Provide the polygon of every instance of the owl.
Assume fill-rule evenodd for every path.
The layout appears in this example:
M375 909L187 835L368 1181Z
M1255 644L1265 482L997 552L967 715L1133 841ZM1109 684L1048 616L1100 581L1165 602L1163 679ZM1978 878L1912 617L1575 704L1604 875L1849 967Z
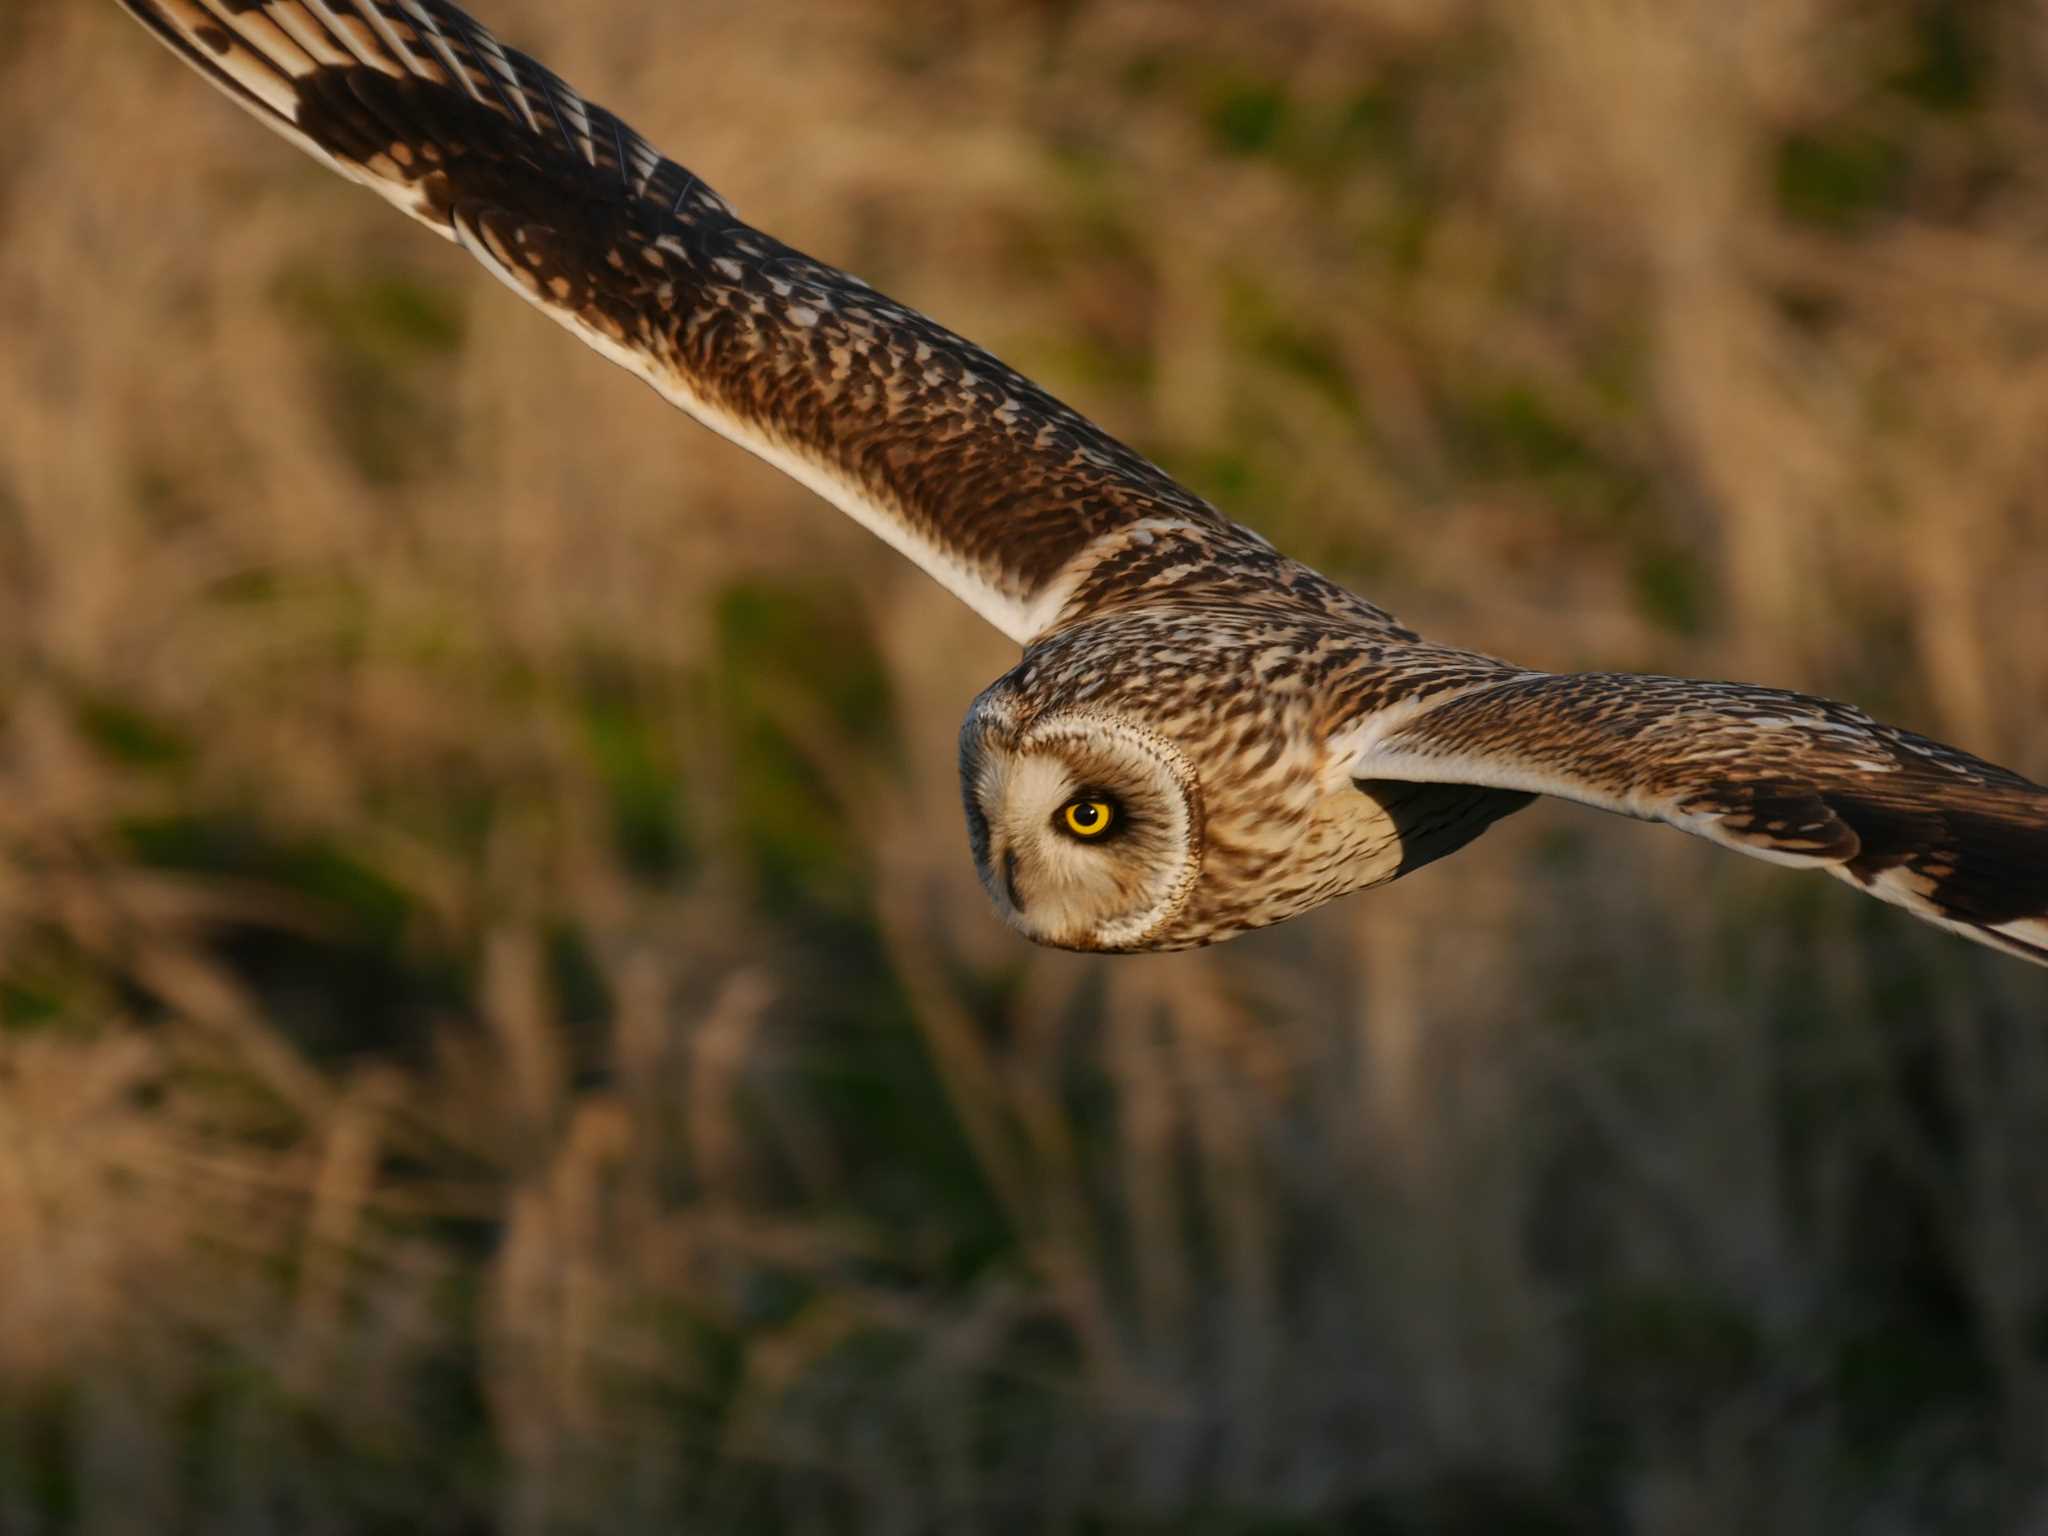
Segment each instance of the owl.
M712 188L446 0L118 0L125 10L225 94L286 139L464 249L503 284L708 427L780 468L909 557L1023 649L1020 661L972 702L958 745L969 849L995 909L1026 938L1071 949L1122 953L1206 945L1394 879L1456 849L1541 794L1671 825L1755 858L1828 873L1933 924L2048 965L2048 788L1840 703L1762 687L1641 675L1544 673L1424 638L1385 611L1289 558L984 351L861 282L753 228Z

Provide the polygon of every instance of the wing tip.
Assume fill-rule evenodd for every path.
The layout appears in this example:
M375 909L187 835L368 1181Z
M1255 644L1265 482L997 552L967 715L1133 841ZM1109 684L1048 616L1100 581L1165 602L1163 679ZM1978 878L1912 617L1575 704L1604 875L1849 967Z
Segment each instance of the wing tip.
M2028 784L2019 790L1996 786L1993 799L1963 807L1935 804L1908 809L1837 803L1865 839L1858 857L1830 869L1847 883L1931 923L2014 957L2048 967L2048 794Z

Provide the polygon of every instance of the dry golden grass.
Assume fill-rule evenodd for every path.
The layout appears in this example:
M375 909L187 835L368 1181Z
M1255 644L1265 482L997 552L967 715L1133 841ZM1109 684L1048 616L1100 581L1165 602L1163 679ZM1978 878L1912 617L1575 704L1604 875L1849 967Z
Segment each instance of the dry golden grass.
M1529 813L1416 879L1213 952L1112 963L1023 950L986 911L959 832L952 736L1009 647L892 554L523 310L442 246L252 127L102 2L12 0L0 27L0 1183L0 1531L1799 1531L2022 1530L2048 1517L2048 987L2034 974L1823 883L1558 806ZM988 344L1283 543L1440 636L1535 663L1731 675L1835 694L2048 778L2048 34L2027 5L1955 0L1095 0L808 3L480 0L487 21L633 121L757 220Z

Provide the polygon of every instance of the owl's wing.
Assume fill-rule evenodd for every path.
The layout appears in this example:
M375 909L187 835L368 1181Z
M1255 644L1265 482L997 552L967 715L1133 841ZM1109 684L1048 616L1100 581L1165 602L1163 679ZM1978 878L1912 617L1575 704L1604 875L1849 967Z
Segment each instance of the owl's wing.
M211 82L282 136L466 249L506 285L700 421L785 471L900 550L1010 637L1025 644L1054 620L1084 553L1100 538L1144 520L1257 542L1175 481L997 360L939 325L743 223L711 188L526 56L505 47L448 0L119 0L123 7Z
M1643 819L1662 821L1736 851L1785 865L1821 869L1937 925L2038 963L2048 964L2048 788L1943 744L1888 726L1838 702L1758 687L1635 675L1510 673L1451 694L1378 711L1337 738L1353 779L1465 784L1550 795Z

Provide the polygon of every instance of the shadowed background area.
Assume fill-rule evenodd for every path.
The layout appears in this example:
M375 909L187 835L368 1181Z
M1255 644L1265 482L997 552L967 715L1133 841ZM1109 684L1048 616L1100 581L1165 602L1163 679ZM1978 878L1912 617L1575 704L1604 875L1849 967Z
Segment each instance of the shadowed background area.
M1414 878L1210 952L1110 961L1036 951L1002 930L972 876L953 771L959 718L1015 650L899 558L514 302L468 262L241 117L106 3L12 0L0 14L0 1503L0 1532L1046 1532L2005 1532L2048 1521L2048 980L1839 887L1568 806L1538 807ZM981 341L1265 533L1435 636L1535 664L1722 675L1827 693L2048 779L2048 28L2021 0L836 0L832 3L480 0L481 17L701 174L752 220Z

